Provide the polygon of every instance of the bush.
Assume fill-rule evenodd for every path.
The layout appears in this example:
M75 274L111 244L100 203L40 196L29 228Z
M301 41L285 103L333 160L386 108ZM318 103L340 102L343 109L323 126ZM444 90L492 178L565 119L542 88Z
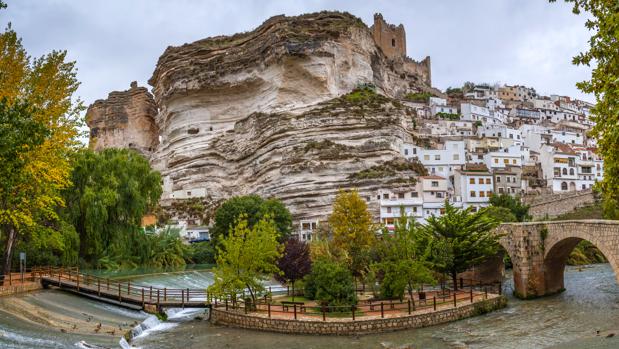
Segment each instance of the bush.
M306 298L319 301L322 305L335 306L349 305L356 304L356 296L354 286L353 277L350 271L343 265L333 262L325 260L319 260L313 264L312 271L305 279L305 290L304 295Z
M205 241L207 242L202 242L191 244L190 261L187 261L195 264L215 264L215 249L213 243L209 241Z

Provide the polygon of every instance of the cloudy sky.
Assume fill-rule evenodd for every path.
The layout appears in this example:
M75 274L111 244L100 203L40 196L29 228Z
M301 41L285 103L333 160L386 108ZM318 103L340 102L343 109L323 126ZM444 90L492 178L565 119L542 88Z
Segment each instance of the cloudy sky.
M535 87L539 93L568 95L589 100L594 98L581 94L574 84L589 77L590 69L572 66L571 57L586 48L589 34L584 27L585 17L573 15L570 6L560 1L551 4L546 0L450 0L429 1L393 0L372 1L350 0L124 0L5 0L9 7L0 13L0 25L5 26L9 21L23 39L23 44L32 56L39 56L55 49L67 50L70 59L77 61L79 79L82 83L78 94L87 103L107 96L108 91L128 89L130 82L136 80L143 86L150 77L158 58L169 45L178 45L211 36L251 30L271 16L281 14L292 15L323 10L347 11L361 18L370 26L375 12L381 12L389 23L402 24L406 27L408 55L416 60L431 55L433 84L443 90L450 86L459 86L465 81L518 84Z

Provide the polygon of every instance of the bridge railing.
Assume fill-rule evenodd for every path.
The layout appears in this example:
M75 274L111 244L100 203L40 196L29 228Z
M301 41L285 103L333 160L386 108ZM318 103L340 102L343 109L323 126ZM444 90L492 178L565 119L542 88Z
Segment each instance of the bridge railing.
M109 299L116 300L120 302L130 302L136 304L146 305L167 306L183 306L191 303L195 304L200 303L206 304L208 297L206 289L174 288L160 288L151 286L137 285L131 282L131 280L123 281L117 281L107 278L86 274L80 273L78 268L63 268L41 267L39 268L34 268L32 272L35 277L39 279L43 279L49 284L56 285L62 287L74 289L79 292L88 293Z

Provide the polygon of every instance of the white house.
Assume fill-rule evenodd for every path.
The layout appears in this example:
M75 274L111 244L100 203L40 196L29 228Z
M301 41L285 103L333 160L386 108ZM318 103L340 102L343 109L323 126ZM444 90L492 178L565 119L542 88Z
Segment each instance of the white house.
M552 188L553 192L558 192L573 191L577 190L578 174L578 169L576 163L578 156L569 145L560 143L554 143L550 145L543 145L540 152L540 160L544 177L547 180L548 186Z
M425 149L415 145L405 144L402 147L402 153L407 158L417 158L431 174L448 178L452 175L454 170L461 167L465 162L465 146L464 141L446 141L443 145L442 149Z
M481 164L472 164L468 163L464 169L457 170L454 177L455 193L460 196L458 201L462 201L462 208L474 207L474 210L488 206L489 198L492 196L494 187L493 180L493 176L485 165Z
M475 122L479 121L483 123L488 123L490 116L490 110L487 108L468 103L461 103L460 110L462 115L461 119Z

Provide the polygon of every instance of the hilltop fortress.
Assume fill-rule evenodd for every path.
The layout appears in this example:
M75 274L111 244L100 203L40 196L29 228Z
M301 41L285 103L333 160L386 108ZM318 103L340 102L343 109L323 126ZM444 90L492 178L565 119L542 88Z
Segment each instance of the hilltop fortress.
M161 205L170 208L173 203L189 199L212 204L232 196L256 193L263 196L280 198L290 208L295 219L323 219L330 212L332 199L340 188L357 188L367 197L386 183L393 188L413 185L417 176L425 170L408 163L399 151L401 144L413 142L414 111L397 100L411 93L443 94L431 86L430 58L417 62L406 56L406 37L404 27L387 24L378 13L371 28L358 18L347 13L321 12L292 17L278 16L270 18L253 31L227 36L217 36L165 49L150 80L152 92L133 83L128 91L113 92L104 100L98 100L87 109L87 123L90 128L90 148L97 150L112 147L136 149L149 158L152 166L162 173L164 189Z

